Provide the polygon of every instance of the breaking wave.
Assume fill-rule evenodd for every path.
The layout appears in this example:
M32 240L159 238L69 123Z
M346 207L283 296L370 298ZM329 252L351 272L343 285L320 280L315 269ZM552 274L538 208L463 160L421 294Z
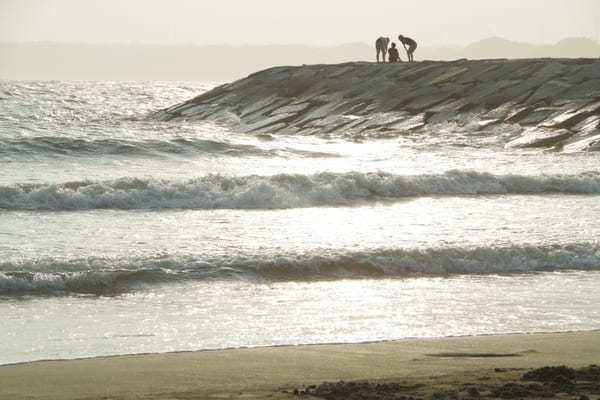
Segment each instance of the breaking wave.
M325 172L311 175L281 174L270 176L256 176L230 177L219 175L210 175L182 182L152 179L125 178L107 181L81 181L56 184L19 184L0 187L0 209L11 210L70 210L115 209L131 210L142 209L279 209L321 206L345 206L367 201L391 200L422 196L441 195L461 196L505 194L600 194L600 172L590 172L574 175L542 175L532 176L510 175L497 175L472 171L453 170L442 174L410 175L398 175L381 172L371 173L354 172L342 173Z
M352 253L260 255L227 259L204 259L198 256L168 256L134 259L95 258L74 260L47 259L6 262L0 264L0 296L24 295L116 295L171 282L219 280L288 281L409 277L426 275L440 276L472 274L505 274L532 273L541 271L600 270L600 248L598 244L580 243L568 245L457 248L401 249L377 249Z

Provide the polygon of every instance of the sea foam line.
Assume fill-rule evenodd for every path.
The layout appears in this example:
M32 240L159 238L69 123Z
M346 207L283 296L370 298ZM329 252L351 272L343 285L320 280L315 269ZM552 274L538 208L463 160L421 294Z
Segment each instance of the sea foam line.
M13 210L69 210L114 209L132 210L139 209L279 209L321 206L338 206L373 200L389 200L423 196L440 195L542 194L551 193L578 194L600 194L600 172L588 172L575 175L539 175L535 176L501 175L471 171L455 170L439 174L413 175L398 175L381 172L373 173L354 172L342 173L323 172L311 175L293 174L281 174L270 176L251 176L230 177L213 174L182 182L154 179L128 178L105 181L85 181L56 184L19 184L8 186L0 186L0 209Z

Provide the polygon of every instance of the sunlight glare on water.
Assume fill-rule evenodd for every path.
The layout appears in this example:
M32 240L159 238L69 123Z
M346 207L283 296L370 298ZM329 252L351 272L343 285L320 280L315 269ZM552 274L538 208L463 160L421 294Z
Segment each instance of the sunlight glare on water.
M480 276L468 277L371 280L346 280L315 282L290 282L255 284L240 282L206 282L189 285L169 285L110 299L60 298L44 300L46 311L31 318L31 313L38 305L36 299L17 307L2 302L0 310L3 314L12 308L8 322L0 329L3 336L12 340L0 344L0 363L39 359L39 354L54 354L59 357L74 358L84 356L251 346L292 344L354 342L413 337L433 337L522 332L549 332L598 328L600 295L596 289L600 283L600 273L547 273L516 276ZM63 341L70 341L69 350L65 352ZM579 289L574 293L571 288L575 283ZM97 325L102 323L102 331L96 330ZM31 329L33 323L41 329Z

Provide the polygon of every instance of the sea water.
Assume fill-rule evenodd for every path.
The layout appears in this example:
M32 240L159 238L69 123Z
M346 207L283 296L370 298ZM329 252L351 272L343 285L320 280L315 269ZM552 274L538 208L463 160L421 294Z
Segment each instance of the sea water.
M433 132L395 135L384 139L363 135L355 140L324 133L307 136L241 133L227 125L214 122L159 122L152 113L214 88L214 83L0 81L0 364L38 360L254 346L371 341L419 337L592 330L600 328L600 155L596 153L567 153L505 149L507 132L499 130L456 131L442 124Z

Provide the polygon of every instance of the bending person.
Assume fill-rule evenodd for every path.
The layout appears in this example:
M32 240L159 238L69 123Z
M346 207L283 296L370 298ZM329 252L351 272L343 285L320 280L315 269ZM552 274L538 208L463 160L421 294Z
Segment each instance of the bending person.
M380 52L382 55L382 62L384 62L385 64L387 49L388 51L389 38L387 37L379 37L375 42L377 62L379 63L379 58Z
M415 50L417 47L417 42L412 39L408 37L402 36L404 35L399 35L398 38L399 40L403 45L407 53L408 61L414 61L414 57L413 54Z

